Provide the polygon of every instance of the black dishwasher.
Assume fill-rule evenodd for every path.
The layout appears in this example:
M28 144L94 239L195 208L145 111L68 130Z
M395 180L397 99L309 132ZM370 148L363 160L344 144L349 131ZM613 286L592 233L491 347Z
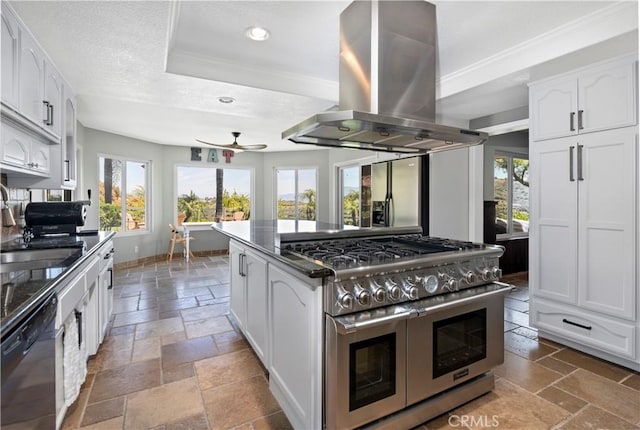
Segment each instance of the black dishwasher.
M23 318L1 341L1 404L0 427L15 425L21 429L54 429L56 425L55 360L55 319L57 307L57 296L54 292L32 311Z

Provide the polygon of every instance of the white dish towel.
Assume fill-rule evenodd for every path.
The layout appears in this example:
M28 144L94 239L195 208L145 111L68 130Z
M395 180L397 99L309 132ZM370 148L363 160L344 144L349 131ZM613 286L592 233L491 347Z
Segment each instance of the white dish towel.
M66 406L70 406L77 398L79 394L81 385L85 379L87 371L87 365L84 351L85 347L84 342L79 346L78 318L82 319L82 314L76 315L74 311L65 322L64 327L64 339L63 343L64 353L63 369L64 381L64 397Z

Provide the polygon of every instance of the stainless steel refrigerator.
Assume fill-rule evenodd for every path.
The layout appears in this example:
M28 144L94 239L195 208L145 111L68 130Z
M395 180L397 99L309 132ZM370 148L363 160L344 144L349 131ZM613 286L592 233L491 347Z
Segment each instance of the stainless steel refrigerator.
M372 164L371 175L371 204L372 226L422 226L421 217L423 213L423 190L421 185L423 181L423 157L410 157L386 162Z

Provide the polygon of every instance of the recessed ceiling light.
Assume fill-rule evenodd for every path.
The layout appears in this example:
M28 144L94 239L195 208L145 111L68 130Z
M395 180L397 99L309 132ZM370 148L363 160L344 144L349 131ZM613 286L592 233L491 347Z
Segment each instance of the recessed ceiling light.
M229 104L235 102L235 99L232 97L222 96L224 97L219 97L218 100L220 103Z
M270 32L266 29L261 27L253 26L248 28L247 28L245 33L247 37L253 40L258 41L263 41L268 39L270 34Z

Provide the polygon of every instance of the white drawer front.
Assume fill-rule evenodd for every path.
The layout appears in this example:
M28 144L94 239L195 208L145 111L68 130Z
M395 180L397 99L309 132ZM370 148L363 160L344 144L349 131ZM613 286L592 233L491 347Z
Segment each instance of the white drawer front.
M636 338L636 329L632 324L628 324L559 305L551 304L536 298L531 305L532 322L536 328L548 331L574 341L620 357L635 358L636 352L635 344Z
M57 326L61 326L62 322L66 320L69 314L73 311L75 307L81 300L85 292L85 279L84 274L77 277L60 293L58 302L59 306L59 309L57 317Z

